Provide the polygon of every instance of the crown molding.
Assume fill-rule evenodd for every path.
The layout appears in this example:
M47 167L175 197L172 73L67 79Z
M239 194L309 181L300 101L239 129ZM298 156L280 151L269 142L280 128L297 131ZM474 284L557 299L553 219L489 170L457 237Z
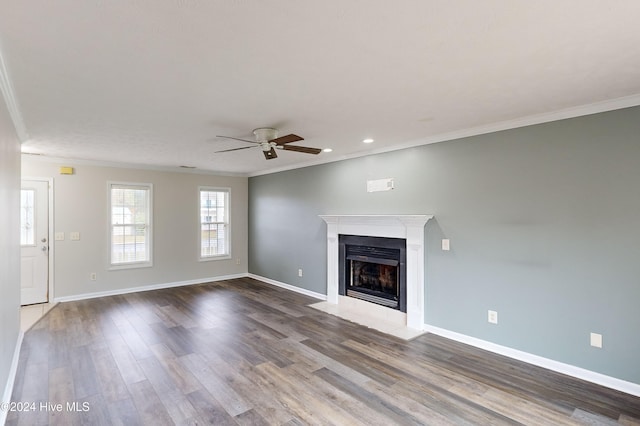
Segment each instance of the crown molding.
M563 120L637 106L640 105L640 93L628 96L622 97L589 104L566 108L546 113L537 114L460 130L431 136L388 147L345 155L327 160L317 160L294 165L248 173L248 177L253 177L318 165L389 152L435 143L448 141L485 134Z
M7 108L14 126L17 135L21 143L25 142L29 137L25 125L17 103L4 59L1 47L0 48L0 92L2 93Z

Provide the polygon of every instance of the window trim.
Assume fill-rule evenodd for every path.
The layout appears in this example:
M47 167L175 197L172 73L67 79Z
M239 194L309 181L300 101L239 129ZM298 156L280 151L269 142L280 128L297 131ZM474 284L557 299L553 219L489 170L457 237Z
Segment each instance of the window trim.
M107 181L107 188L108 224L108 253L107 257L108 261L108 270L117 270L130 269L147 268L153 266L153 183L112 181ZM148 190L148 200L147 241L145 243L148 247L148 260L122 263L113 263L112 254L112 235L113 222L112 189L115 187L123 187L131 189L144 189Z
M198 261L204 262L222 260L227 260L232 258L231 229L231 187L198 186L197 197L197 227ZM225 214L226 222L220 222L226 224L226 237L225 241L226 253L218 255L204 256L202 254L202 244L201 199L201 195L202 191L217 192L226 192Z

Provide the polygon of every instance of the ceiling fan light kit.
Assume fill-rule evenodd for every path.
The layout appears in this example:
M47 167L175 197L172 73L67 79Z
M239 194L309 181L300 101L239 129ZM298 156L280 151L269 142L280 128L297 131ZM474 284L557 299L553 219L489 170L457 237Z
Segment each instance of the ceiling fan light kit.
M286 144L303 140L303 138L295 134L291 134L279 137L277 129L271 128L256 128L252 132L256 140L252 141L228 136L219 136L217 137L241 141L254 144L260 147L264 155L267 160L277 158L276 149L284 150L316 155L323 151L318 148L305 147ZM253 146L216 151L215 153L220 153L252 148Z

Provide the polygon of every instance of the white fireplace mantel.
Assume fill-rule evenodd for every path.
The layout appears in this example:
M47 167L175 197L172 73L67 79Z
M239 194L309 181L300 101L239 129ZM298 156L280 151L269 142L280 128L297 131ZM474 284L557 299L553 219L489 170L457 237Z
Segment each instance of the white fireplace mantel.
M319 215L327 224L327 302L331 304L338 304L340 299L339 294L339 271L338 236L342 234L406 239L407 269L407 302L406 327L416 330L422 330L424 325L424 228L426 224L434 215Z

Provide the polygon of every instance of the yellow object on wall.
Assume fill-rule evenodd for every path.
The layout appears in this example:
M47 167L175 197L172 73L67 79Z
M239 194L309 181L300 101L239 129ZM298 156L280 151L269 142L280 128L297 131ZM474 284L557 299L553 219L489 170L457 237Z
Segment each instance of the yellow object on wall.
M73 167L62 166L59 170L61 175L70 175L74 174L74 169Z

